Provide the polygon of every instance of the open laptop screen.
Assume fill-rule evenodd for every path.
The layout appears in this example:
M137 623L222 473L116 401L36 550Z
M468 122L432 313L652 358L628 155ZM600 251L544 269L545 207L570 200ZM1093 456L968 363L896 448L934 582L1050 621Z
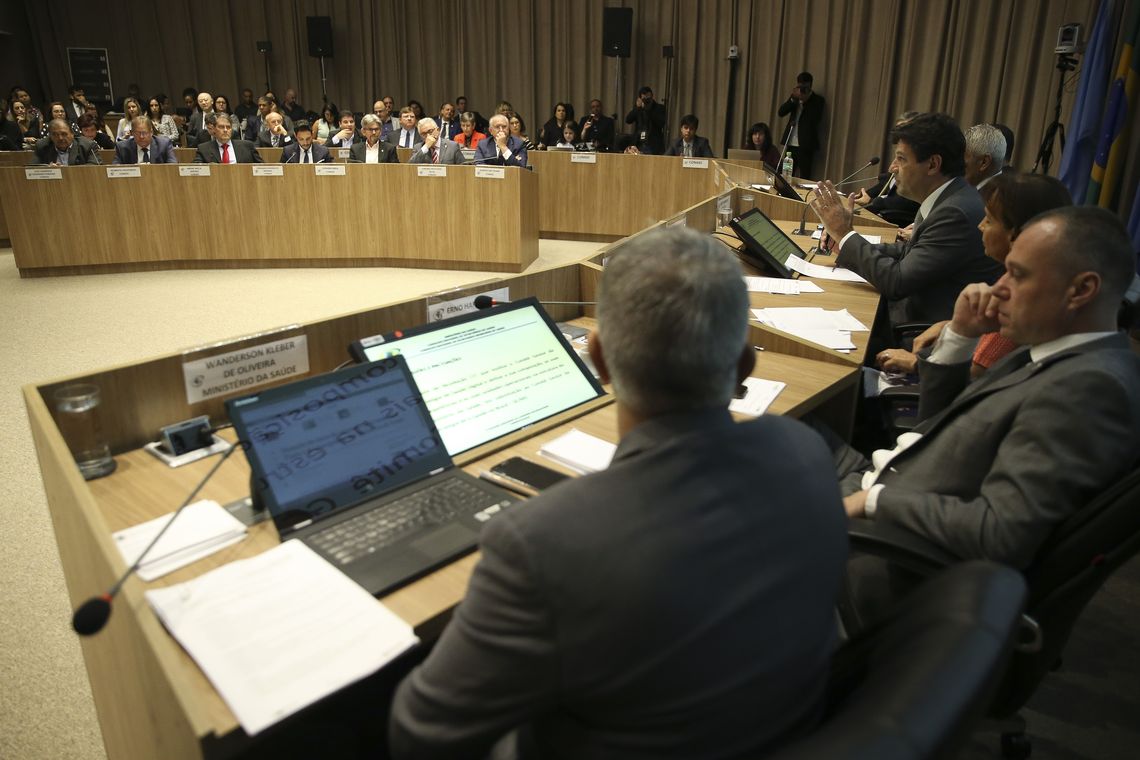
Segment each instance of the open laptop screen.
M387 335L365 338L353 344L351 351L358 360L373 361L396 353L405 357L448 452L453 456L601 396L604 392L535 298L529 298Z
M322 518L374 496L386 493L452 464L440 442L405 363L396 356L291 383L248 396L227 400L227 410L241 441L247 444L246 453L257 489L282 532L304 526L307 520Z
M752 209L729 222L731 227L744 244L746 255L759 265L782 277L791 278L793 273L785 266L789 256L793 254L802 257L803 252L795 242L758 209Z

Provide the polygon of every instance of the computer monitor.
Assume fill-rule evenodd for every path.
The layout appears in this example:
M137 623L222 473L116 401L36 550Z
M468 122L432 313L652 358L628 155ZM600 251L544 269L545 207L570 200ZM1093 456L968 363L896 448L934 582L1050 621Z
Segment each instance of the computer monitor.
M448 452L453 456L605 395L604 391L536 299L528 298L405 330L361 339L348 348L357 361L373 361L397 354L405 357Z
M786 265L789 255L803 256L803 252L795 242L758 209L754 208L731 220L730 226L744 244L743 256L751 263L763 269L768 270L780 277L792 278L793 272Z

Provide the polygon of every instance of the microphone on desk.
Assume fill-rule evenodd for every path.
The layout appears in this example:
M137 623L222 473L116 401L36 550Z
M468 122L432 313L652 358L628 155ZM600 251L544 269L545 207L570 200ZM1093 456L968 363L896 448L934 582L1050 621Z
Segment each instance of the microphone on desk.
M73 629L80 635L89 636L99 632L105 626L112 612L112 601L128 578L136 572L141 563L182 512L193 500L200 490L232 453L241 447L235 442L220 458L211 469L199 482L159 532L134 562L106 593L88 599L74 611L72 621Z
M834 187L842 186L854 182L859 182L863 179L851 179L866 169L876 165L880 162L880 156L872 156L865 164L842 180L838 183L834 183ZM807 200L811 193L816 191L818 185L809 191L805 197L805 206L801 216L800 224L797 230L793 231L793 234L798 235L811 234L805 231L806 217L807 213L810 208L810 204Z
M481 310L487 309L496 306L509 304L509 301L500 301L486 295L480 295L475 297L473 304L476 309ZM541 300L537 302L542 305L596 305L597 301L551 301Z

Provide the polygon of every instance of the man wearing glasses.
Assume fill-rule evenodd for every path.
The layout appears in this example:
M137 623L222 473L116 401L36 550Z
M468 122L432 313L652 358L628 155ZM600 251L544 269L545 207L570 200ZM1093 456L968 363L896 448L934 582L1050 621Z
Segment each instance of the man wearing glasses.
M364 141L354 142L350 148L349 157L349 163L398 163L395 147L385 142L380 139L381 128L380 119L374 114L366 114L362 119L361 133Z

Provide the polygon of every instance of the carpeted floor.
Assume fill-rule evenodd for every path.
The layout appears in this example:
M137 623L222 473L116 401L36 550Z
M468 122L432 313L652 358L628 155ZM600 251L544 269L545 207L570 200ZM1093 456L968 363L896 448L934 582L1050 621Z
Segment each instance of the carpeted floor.
M273 327L353 311L491 277L491 273L385 269L340 269L193 271L20 280L9 250L0 249L0 324L5 336L0 353L0 442L0 477L8 486L0 553L7 609L0 621L0 758L95 760L105 757L79 647L69 627L70 611L20 390L21 386ZM1080 758L1121 760L1138 756L1140 733L1140 560L1134 560L1110 581L1076 628L1061 670L1051 675L1026 712L1036 760ZM539 267L587 257L597 245L543 240ZM979 733L962 756L974 760L1000 757L997 734ZM166 305L174 298L208 304L194 319L165 320Z

